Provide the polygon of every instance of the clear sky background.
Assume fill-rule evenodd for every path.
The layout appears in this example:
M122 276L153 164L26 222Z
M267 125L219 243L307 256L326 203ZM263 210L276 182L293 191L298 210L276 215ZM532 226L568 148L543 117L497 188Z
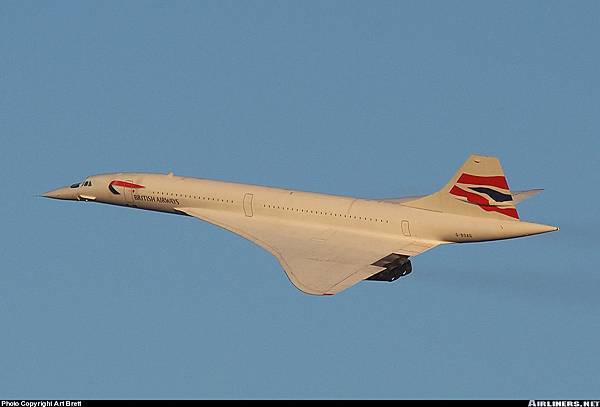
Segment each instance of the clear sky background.
M0 218L0 398L598 398L600 386L599 220L600 128L600 1L505 1L251 1L80 1L38 2L0 1L0 167L3 179ZM94 204L44 200L35 195L95 173L122 171L153 171L372 198L430 193L444 185L470 153L499 155L512 189L546 188L544 193L520 205L521 218L561 226L560 232L510 241L442 247L413 259L413 274L394 283L364 282L332 298L305 296L292 286L274 258L248 241L195 219Z

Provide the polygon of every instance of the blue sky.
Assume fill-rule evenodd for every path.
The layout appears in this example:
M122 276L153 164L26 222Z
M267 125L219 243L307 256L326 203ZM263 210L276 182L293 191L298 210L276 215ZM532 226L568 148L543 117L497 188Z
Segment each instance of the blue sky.
M8 398L597 398L600 385L598 339L600 335L598 177L600 172L599 73L600 2L293 1L55 2L1 1L0 10L0 164L3 175L0 293L0 396ZM520 205L521 218L562 227L558 233L502 242L441 247L413 260L413 274L392 284L366 282L330 299L302 295L289 282L273 257L245 240L194 219L100 205L50 201L34 195L96 173L118 171L154 171L364 197L391 197L432 192L443 185L471 152L500 156L512 189L545 188L545 193Z

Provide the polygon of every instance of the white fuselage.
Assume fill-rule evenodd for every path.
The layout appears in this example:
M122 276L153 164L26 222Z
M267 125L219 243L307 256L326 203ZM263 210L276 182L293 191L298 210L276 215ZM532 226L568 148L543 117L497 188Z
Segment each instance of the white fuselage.
M169 175L145 173L117 173L91 176L81 186L74 188L62 188L44 195L52 198L85 200L169 213L184 214L176 208L201 208L230 212L250 217L257 222L264 220L308 224L329 229L350 229L374 235L395 235L442 243L485 241L525 236L557 229L553 227L509 219L502 220L460 215L412 207L400 201L371 200L243 184ZM115 180L131 183L136 187L108 186Z

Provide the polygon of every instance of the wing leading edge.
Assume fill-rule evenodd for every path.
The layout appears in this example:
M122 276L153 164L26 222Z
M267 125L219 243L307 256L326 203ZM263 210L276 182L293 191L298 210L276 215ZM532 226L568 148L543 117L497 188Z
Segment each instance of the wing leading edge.
M332 229L319 225L308 225L298 222L284 222L276 219L249 217L239 214L200 208L176 208L181 212L216 225L239 235L255 243L275 256L285 271L289 279L297 288L306 293L316 295L333 295L385 269L372 264L393 253L409 256L415 256L442 243L387 235L364 233L342 229Z

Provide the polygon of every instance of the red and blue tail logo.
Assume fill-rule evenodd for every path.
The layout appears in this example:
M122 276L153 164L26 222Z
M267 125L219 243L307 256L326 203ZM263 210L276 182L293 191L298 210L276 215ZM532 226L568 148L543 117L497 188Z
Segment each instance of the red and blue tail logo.
M109 183L108 188L112 193L116 195L120 195L120 192L113 187L115 186L135 189L146 188L142 185L136 184L131 182L116 180L114 180Z
M482 210L490 212L497 212L516 219L519 219L517 211L513 204L513 199L507 182L505 176L481 176L463 173L449 192L460 199L479 206Z

